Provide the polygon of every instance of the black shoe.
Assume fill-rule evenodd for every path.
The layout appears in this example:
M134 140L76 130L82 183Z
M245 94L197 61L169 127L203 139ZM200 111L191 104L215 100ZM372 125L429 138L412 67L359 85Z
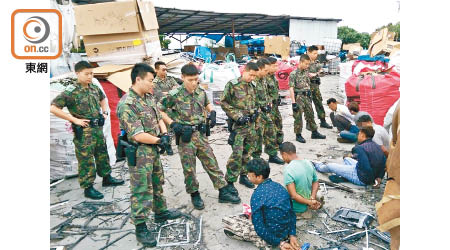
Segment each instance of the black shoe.
M169 154L170 156L174 154L173 150L171 145L169 143L169 146L168 146L166 151L168 156Z
M158 223L164 222L164 221L176 219L183 215L181 213L181 212L175 209L170 209L158 214L155 214L155 222Z
M124 180L120 180L115 178L110 175L106 175L108 176L103 177L102 184L103 187L110 186L115 186L122 185L124 184Z
M271 163L275 163L281 165L283 165L285 162L280 158L276 155L272 156L270 156L268 161Z
M296 141L300 142L301 143L306 143L305 139L303 138L301 134L297 134L296 137Z
M253 188L255 187L253 183L251 183L246 175L240 175L239 182L239 183L249 188Z
M136 234L136 239L145 246L151 247L155 247L157 244L157 242L155 238L150 232L147 227L145 223L141 223L136 225L135 236Z
M337 137L337 141L341 143L353 143L353 142L347 139L339 137L338 139Z
M324 128L331 129L334 127L330 125L326 122L326 121L325 119L321 119L320 126L320 127Z
M239 195L238 191L235 187L233 182L228 182L228 185L226 186L230 192L236 195L237 196Z
M92 185L84 190L84 193L85 197L96 200L103 199L104 197L104 195L100 192L96 190Z
M349 182L348 180L341 176L337 175L333 175L329 176L330 181L334 183Z
M200 210L204 209L204 203L198 191L196 192L191 194L191 200L193 205L195 209Z
M227 187L229 186L222 187L224 188L219 189L219 203L226 203L239 204L241 201L242 200Z
M316 130L317 131L312 131L311 138L314 139L325 139L326 137L326 136L321 134Z

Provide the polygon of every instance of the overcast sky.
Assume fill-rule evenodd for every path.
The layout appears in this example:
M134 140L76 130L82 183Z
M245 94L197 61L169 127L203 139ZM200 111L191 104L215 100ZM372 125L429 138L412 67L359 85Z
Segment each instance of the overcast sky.
M394 23L400 20L399 9L400 1L396 0L316 0L309 1L293 0L279 0L267 1L261 0L257 1L251 0L195 0L191 1L185 0L152 0L156 6L160 7L221 12L236 13L255 13L273 15L288 15L306 17L313 17L342 19L337 26L348 26L355 29L360 32L365 32L372 33L377 28L390 22Z

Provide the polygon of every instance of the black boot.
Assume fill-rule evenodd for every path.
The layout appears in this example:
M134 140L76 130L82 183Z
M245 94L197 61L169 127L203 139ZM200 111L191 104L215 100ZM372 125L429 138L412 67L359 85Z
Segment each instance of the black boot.
M237 196L239 195L238 191L235 187L233 182L228 182L228 185L226 186L229 190L229 191Z
M297 134L296 136L296 140L301 143L306 143L305 139L303 138L301 134Z
M200 210L204 209L204 203L198 191L196 192L191 194L191 200L193 205L195 209Z
M226 203L239 204L241 201L241 199L235 194L230 190L228 186L222 187L224 188L219 189L219 203Z
M110 175L106 175L108 176L103 177L102 184L103 187L110 186L115 186L122 185L124 184L124 180L120 180L115 178Z
M164 222L164 221L176 219L180 217L182 215L181 212L175 209L170 209L161 213L155 214L155 222L158 223Z
M321 134L316 130L314 131L312 131L311 138L314 139L325 139L326 137L326 136Z
M168 146L166 151L168 156L169 154L170 156L174 154L173 150L171 145L169 143L169 146Z
M253 183L251 183L246 175L240 175L239 182L239 183L249 188L253 188L255 187Z
M276 155L272 155L274 156L269 156L269 160L267 160L271 163L275 163L281 165L285 164L284 163L284 161Z
M320 125L320 127L324 128L331 129L334 127L330 125L326 122L325 118L321 119L319 120L321 120Z
M141 223L136 225L135 236L136 234L136 239L145 246L150 247L155 247L157 243L156 239L155 238L150 232L147 227L145 223Z
M96 200L103 199L104 197L104 195L100 192L96 190L92 185L84 190L84 193L85 197Z

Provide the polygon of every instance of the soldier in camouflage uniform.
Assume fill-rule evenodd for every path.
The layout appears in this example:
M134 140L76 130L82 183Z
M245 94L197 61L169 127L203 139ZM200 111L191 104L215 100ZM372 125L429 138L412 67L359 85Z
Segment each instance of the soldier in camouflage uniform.
M268 59L270 63L269 73L267 78L269 95L271 97L272 105L271 114L273 122L276 128L276 142L279 147L283 143L284 137L281 114L279 110L279 106L281 103L281 99L279 93L279 85L278 81L275 76L275 74L278 70L277 59L273 57L269 57Z
M93 74L91 65L85 61L80 61L75 66L75 70L77 77L77 81L74 85L69 85L61 94L54 98L51 105L50 110L55 116L71 122L75 134L73 141L75 148L75 152L78 163L78 178L81 188L83 188L85 197L93 199L103 199L103 194L96 190L93 186L96 177L96 173L103 178L102 183L103 186L114 186L124 184L124 181L116 179L111 176L111 169L105 140L102 129L104 121L108 114L108 110L104 93L97 86L92 83ZM70 115L61 110L65 107L69 110Z
M208 99L204 90L198 86L198 71L195 65L191 64L187 64L181 68L183 85L176 89L169 92L168 96L164 97L161 103L161 109L164 121L169 124L177 136L178 149L184 173L186 190L191 196L192 202L195 208L199 210L204 209L204 204L199 193L199 184L196 177L196 156L201 162L203 167L213 183L215 189L219 189L219 202L224 203L226 202L236 204L240 203L240 198L230 188L225 181L224 175L218 166L218 163L212 149L209 144L206 133L209 127L215 126L216 120L216 113ZM169 110L173 110L169 115L165 113ZM211 113L207 118L207 112Z
M268 72L270 67L270 63L267 59L263 58L256 61L259 68L258 77L255 81L256 85L256 97L255 95L256 102L259 108L260 115L257 120L256 123L257 140L252 154L253 158L260 158L262 151L262 146L264 142L265 147L264 151L269 155L269 162L280 164L285 163L276 155L278 150L276 139L276 129L274 123L272 119L271 111L272 107L272 99L269 94L268 77Z
M327 123L325 119L325 113L322 101L322 98L320 90L320 79L319 74L322 68L322 67L318 60L316 60L318 55L318 50L317 46L312 46L308 47L307 51L307 55L310 57L311 61L308 71L309 71L310 83L311 92L312 100L314 104L318 118L320 119L320 127L331 129L333 127Z
M171 76L167 76L167 67L165 63L161 61L157 61L155 64L156 73L157 75L154 80L154 86L155 96L157 103L158 101L159 104L163 97L167 96L168 92L175 88L179 87L179 85L176 80L172 77ZM173 155L173 151L171 145L168 146L167 153L169 155Z
M227 172L225 178L230 186L237 192L234 185L239 175L239 182L249 188L254 188L254 184L249 181L247 174L246 164L249 162L253 147L250 146L256 138L255 125L256 118L258 114L258 108L255 99L255 86L253 82L259 70L256 63L250 62L245 66L242 77L229 81L226 85L220 101L222 108L229 118L233 120L232 131L230 135L229 143L232 147L232 153L227 163Z
M136 227L136 239L147 246L156 246L156 240L148 230L146 223L149 217L151 207L155 215L155 221L160 222L181 217L181 212L167 209L166 200L163 195L164 174L159 155L157 144L167 146L169 142L167 133L167 129L162 119L160 111L157 106L153 93L153 84L154 70L149 65L141 63L135 65L131 72L132 86L127 94L122 97L117 108L117 114L120 122L120 126L127 134L127 141L137 146L136 155L136 164L129 164L131 197L131 221Z
M301 134L303 126L302 114L304 113L307 124L306 128L312 132L311 137L313 139L325 139L326 137L317 131L317 126L314 120L314 113L312 107L311 101L311 97L310 84L307 70L309 66L310 60L309 56L305 54L301 55L299 64L297 69L291 72L289 78L290 96L293 101L292 105L294 120L294 131L296 135L296 140L302 143L305 143L305 141Z

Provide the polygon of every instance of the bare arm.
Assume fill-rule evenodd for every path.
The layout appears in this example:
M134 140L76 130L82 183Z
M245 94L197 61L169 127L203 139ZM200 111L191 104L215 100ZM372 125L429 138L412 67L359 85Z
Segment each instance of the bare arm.
M313 204L312 201L305 198L298 194L295 189L295 183L291 183L286 186L289 194L291 198L299 203L305 204L309 206Z
M170 125L173 121L165 112L161 111L160 113L161 113L163 120L167 125Z
M60 118L83 127L87 127L89 124L89 120L85 119L79 119L75 117L70 114L65 113L63 110L54 105L51 105L50 108L50 112L56 116Z
M102 111L108 111L109 109L106 102L106 98L105 98L101 101L100 102L100 103Z
M386 148L386 147L383 146L385 145L381 145L381 149L386 157L387 158L389 154L389 152Z
M293 104L296 100L295 99L295 97L294 88L292 87L289 88L290 97L292 101Z
M167 128L163 119L161 119L160 121L159 119L159 124L160 130L162 134L167 133Z
M136 141L140 143L149 144L159 144L160 142L160 138L157 137L149 134L149 133L142 132L142 133L137 134L133 136L133 139Z
M214 111L213 106L210 102L206 107L207 112L211 112L213 109Z
M319 187L319 182L317 181L312 183L311 199L314 199L315 201L316 197Z

